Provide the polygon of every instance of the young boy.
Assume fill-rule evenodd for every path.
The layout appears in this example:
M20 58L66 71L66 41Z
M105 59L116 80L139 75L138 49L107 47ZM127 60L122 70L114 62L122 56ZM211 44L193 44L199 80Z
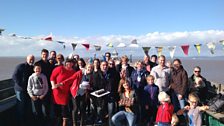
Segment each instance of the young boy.
M207 106L198 106L199 99L197 95L194 93L190 93L188 97L188 101L190 105L191 106L185 106L185 108L183 109L178 111L177 113L178 115L183 114L186 110L188 117L188 119L189 123L188 121L189 126L202 126L202 117L201 112L206 110L210 108Z
M36 112L35 114L37 119L37 122L42 122L42 120L44 116L42 110L42 108L43 100L48 91L48 83L47 79L45 75L41 73L41 68L40 64L35 63L34 66L34 73L29 77L28 82L27 90L29 95L30 96L33 103L34 103L34 107Z
M158 109L156 119L156 123L157 121L158 126L171 126L172 115L174 110L174 106L170 103L171 101L169 95L167 95L167 93L162 91L162 92L159 93L158 98L161 104Z
M145 94L146 103L145 108L147 112L147 115L149 115L149 118L147 117L149 120L148 119L149 125L153 125L153 124L155 120L157 110L158 102L159 87L158 86L154 84L154 76L150 75L149 74L146 78L147 82L147 84L144 88L145 93L146 95Z

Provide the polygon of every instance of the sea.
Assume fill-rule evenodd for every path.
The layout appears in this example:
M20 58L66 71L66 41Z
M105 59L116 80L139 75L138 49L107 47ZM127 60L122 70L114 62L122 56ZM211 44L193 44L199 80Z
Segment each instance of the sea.
M178 57L182 62L183 67L184 67L188 74L188 76L191 76L193 73L193 68L196 66L200 66L202 69L201 74L208 80L216 83L223 84L224 84L224 57L222 56L218 57ZM10 79L17 65L26 61L26 57L0 57L0 80ZM143 57L133 57L132 59L132 63L133 63L138 60L143 60ZM41 58L36 58L35 61L39 60ZM173 60L169 58L166 60L168 60L172 61Z

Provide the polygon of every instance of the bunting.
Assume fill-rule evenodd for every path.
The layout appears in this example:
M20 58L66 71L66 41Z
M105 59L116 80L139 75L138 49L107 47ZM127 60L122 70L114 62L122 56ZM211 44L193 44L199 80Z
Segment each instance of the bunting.
M182 45L181 47L185 55L187 56L189 51L189 45Z
M209 42L211 43L207 43L208 50L209 48L212 55L213 53L214 55L214 51L216 47L216 46L214 42Z
M163 47L155 47L157 51L158 56L162 55L162 53Z
M95 45L94 46L96 51L100 51L101 50L101 46Z
M224 40L220 40L219 42L220 42L223 48L224 51Z
M90 47L90 45L88 44L82 44L86 49L88 51Z
M42 40L53 41L52 33L49 34L51 35L49 35L44 38L42 38Z
M77 43L71 43L73 50L74 52L77 45Z
M201 44L195 44L194 46L196 49L199 55L200 55L201 49Z
M170 53L170 57L173 59L176 48L176 46L169 46L168 49Z
M120 43L117 47L121 48L126 47L125 43Z
M143 50L146 56L147 55L148 57L148 53L151 48L152 47L142 47Z
M114 45L110 42L111 43L107 43L106 46L112 48L113 46Z
M58 42L60 45L61 43L64 49L66 48L65 43L66 42L60 41L55 41Z

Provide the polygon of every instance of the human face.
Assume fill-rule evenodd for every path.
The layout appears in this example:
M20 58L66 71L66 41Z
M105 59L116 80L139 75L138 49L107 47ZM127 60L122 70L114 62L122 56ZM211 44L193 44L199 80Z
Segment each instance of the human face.
M42 52L41 55L42 60L47 61L48 57L48 53L46 52Z
M178 61L174 61L173 66L174 66L174 70L175 68L176 70L180 68L181 65Z
M33 55L29 55L28 57L27 55L27 62L30 66L31 65L34 63L35 59Z
M99 66L99 62L96 60L95 59L93 65L95 66Z
M79 60L78 63L79 67L81 67L81 69L83 65L82 61Z
M196 99L189 99L188 101L189 103L191 108L196 108L198 103Z
M124 84L122 85L125 90L129 89L130 87L129 88L129 83L128 82L124 82L126 83L122 83Z
M86 69L86 73L90 73L94 70L93 69L92 65L87 65Z
M41 67L39 66L35 66L34 69L34 71L38 76L41 72Z
M62 64L63 63L63 59L62 56L57 56L56 61L57 59L58 64Z
M68 69L72 69L72 68L74 64L71 62L66 62L65 67Z
M115 67L115 65L114 61L109 61L108 63L108 67L111 68Z
M158 60L160 66L165 66L165 58L164 57L160 57Z
M105 55L106 61L109 61L110 59L110 55L108 54Z
M102 62L100 66L102 72L106 72L108 68L108 66L107 62Z
M156 58L155 57L151 57L151 62L157 63L156 62Z
M200 75L200 71L201 73L200 69L196 68L194 70L194 75L197 77L201 76Z
M154 84L154 79L151 77L147 77L147 83L150 85Z
M141 62L137 63L137 67L136 65L137 69L137 70L141 70L143 67L142 63Z
M54 51L50 53L50 57L55 59L56 57L56 53Z

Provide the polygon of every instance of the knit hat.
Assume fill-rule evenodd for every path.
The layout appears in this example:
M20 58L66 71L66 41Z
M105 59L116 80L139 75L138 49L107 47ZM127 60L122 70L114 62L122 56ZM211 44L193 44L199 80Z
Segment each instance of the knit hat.
M158 96L158 100L161 102L166 102L170 101L170 97L166 92L162 91L163 92L160 92Z

